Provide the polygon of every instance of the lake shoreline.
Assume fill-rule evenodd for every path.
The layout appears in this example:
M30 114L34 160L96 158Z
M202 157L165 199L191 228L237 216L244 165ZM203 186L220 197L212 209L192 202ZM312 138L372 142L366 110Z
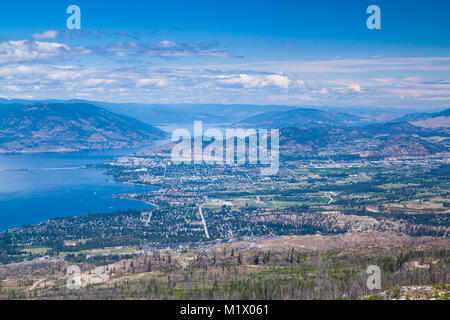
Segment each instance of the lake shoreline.
M130 155L143 150L155 148L167 142L167 140L163 140L152 145L138 148L124 149L95 150L57 153L0 154L0 232L27 225L44 222L52 218L72 216L78 216L90 213L104 213L132 209L148 209L150 205L143 202L117 198L116 195L146 192L156 190L150 186L140 186L112 181L104 171L91 166L104 163L118 157Z

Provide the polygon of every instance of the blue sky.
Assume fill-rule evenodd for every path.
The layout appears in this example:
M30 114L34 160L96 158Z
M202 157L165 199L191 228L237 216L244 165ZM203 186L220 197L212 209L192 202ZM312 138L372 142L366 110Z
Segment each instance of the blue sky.
M50 98L69 99L77 98L108 101L154 103L243 103L266 104L401 107L431 109L448 107L450 99L450 1L379 0L305 1L187 1L17 1L2 3L0 9L0 98L46 99ZM66 7L76 3L81 9L81 30L66 30ZM381 8L381 30L369 30L366 26L366 8L373 3Z

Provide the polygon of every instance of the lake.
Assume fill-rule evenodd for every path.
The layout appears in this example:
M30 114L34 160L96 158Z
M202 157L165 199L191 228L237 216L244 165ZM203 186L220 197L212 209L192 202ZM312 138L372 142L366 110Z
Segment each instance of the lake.
M114 194L142 192L154 190L150 187L127 185L110 181L111 177L106 176L102 170L94 169L86 169L82 167L89 164L100 164L119 156L129 155L146 148L126 149L99 151L88 151L61 153L44 153L0 155L0 231L28 224L32 224L44 221L54 217L71 216L81 215L87 213L99 213L130 209L138 209L149 208L147 204L141 202L114 198Z

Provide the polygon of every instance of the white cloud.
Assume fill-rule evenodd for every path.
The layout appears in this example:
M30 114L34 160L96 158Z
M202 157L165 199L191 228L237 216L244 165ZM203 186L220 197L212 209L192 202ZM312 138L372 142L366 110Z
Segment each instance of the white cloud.
M321 95L326 94L328 93L328 90L325 88L321 88L320 90L315 90L311 92L314 94L323 94Z
M250 63L245 66L254 70L263 70L276 73L282 72L287 74L295 72L316 74L325 73L349 73L353 74L357 73L374 72L390 72L391 76L393 71L403 71L407 72L418 71L450 71L450 57L412 57L359 59L338 59L320 60L298 61L269 61Z
M88 54L91 52L83 47L78 47L72 48L69 46L64 44L52 42L31 41L23 40L17 41L0 42L0 63L12 63L41 60L53 60L67 54L67 55L78 54Z
M290 83L290 79L288 77L280 75L270 75L266 77L266 79L273 83L276 86L284 88L288 88Z
M305 81L303 80L296 80L295 83L298 87L303 87L305 85Z
M166 40L159 42L159 46L164 48L173 47L178 47L177 43L167 40Z
M380 83L384 85L388 85L395 84L395 83L397 80L393 78L388 77L386 78L377 78L371 79L374 81Z
M136 84L137 87L150 87L154 86L158 87L162 87L167 85L167 81L163 79L152 79L146 78L148 79L139 79Z
M114 84L118 81L111 79L93 78L83 81L82 85L89 87L95 87L103 85L109 85Z
M57 35L58 37L59 32L54 30L49 30L47 31L42 32L44 33L39 33L33 34L33 38L36 40L51 39L56 39Z
M6 85L8 86L3 86L3 89L9 91L13 91L15 92L20 91L20 88L14 85Z
M0 42L0 95L12 98L31 94L37 99L60 98L66 99L82 94L95 100L120 101L181 103L185 102L220 103L285 104L298 105L302 104L315 105L428 106L437 107L449 102L450 90L446 68L449 60L445 57L433 59L414 60L402 65L401 59L389 60L376 59L379 69L372 72L359 72L366 68L362 61L344 64L325 62L321 65L317 62L320 71L308 73L298 66L308 67L309 62L299 61L288 64L281 63L234 63L214 65L202 63L194 65L187 65L167 63L155 65L134 64L128 65L114 65L112 59L105 63L95 61L95 65L87 66L90 62L78 64L79 58L72 60L66 59L64 64L58 62L59 57L73 55L87 49L51 42L40 42L20 41L16 42ZM328 66L334 70L341 68L355 71L351 73L322 73ZM10 54L13 60L3 63L9 51L14 52L16 48L20 53L22 49L27 53ZM417 64L414 70L392 70L391 68L402 68L413 62ZM419 72L416 68L436 68L435 72ZM171 48L177 44L166 42L158 45ZM134 54L130 49L122 51L129 56ZM368 63L369 68L375 68L375 64ZM140 54L146 51L136 51Z
M196 56L203 57L207 56L214 57L231 58L235 57L234 55L225 51L219 49L217 42L205 43L180 43L166 40L155 43L148 43L129 41L131 42L120 42L106 46L93 48L93 52L102 55L106 55L111 54L119 56L140 55L160 57L181 57Z
M404 81L413 82L417 82L421 80L421 78L420 77L410 76L411 77L407 77L403 79Z
M227 86L241 86L247 88L261 88L269 86L274 86L282 88L288 88L290 81L288 77L281 75L251 75L242 73L237 75L225 76L222 75L217 77L220 84Z
M360 86L361 85L355 84L350 84L348 87L348 89L356 92L361 92L362 90Z

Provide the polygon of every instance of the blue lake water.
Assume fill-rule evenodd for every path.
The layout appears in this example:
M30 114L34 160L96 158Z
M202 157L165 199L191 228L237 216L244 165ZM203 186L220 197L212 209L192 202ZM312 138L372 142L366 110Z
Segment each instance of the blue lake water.
M110 177L106 176L102 170L82 168L86 165L104 163L113 158L134 153L141 149L123 149L119 150L72 152L68 153L47 153L0 155L0 231L14 227L41 222L53 217L72 216L81 215L87 213L101 213L134 208L139 209L150 207L142 202L114 198L114 194L142 192L153 190L149 187L126 185L112 182Z

